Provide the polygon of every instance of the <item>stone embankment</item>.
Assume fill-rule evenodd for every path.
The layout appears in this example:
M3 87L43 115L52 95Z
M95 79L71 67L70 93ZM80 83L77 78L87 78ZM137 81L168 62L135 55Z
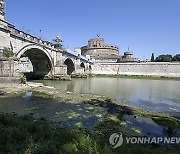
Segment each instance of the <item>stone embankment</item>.
M116 75L137 75L142 76L140 75L147 76L156 76L163 77L161 76L168 77L180 77L180 63L178 62L148 62L146 63L97 63L94 65L93 66L92 72L93 74L97 74Z

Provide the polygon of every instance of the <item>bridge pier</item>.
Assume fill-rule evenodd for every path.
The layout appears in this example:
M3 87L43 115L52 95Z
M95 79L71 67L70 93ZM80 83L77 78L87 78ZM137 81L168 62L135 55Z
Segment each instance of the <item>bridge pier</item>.
M0 57L0 83L20 83L20 71L18 65L19 67L19 60L15 58L4 58Z

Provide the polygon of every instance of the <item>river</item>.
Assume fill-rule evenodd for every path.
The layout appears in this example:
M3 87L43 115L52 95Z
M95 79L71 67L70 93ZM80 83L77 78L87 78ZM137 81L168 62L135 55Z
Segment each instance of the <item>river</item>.
M34 82L40 82L46 84L44 85L52 86L59 89L63 91L67 91L81 93L89 93L108 96L112 99L121 103L133 105L145 108L149 110L156 111L160 111L173 113L180 114L180 81L172 80L168 80L136 79L124 78L102 77L90 77L86 78L74 78L70 81L61 81L43 80L39 80Z

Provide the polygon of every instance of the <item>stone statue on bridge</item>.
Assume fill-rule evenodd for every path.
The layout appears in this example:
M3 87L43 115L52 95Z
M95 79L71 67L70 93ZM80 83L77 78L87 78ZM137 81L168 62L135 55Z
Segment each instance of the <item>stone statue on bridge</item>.
M4 0L0 0L0 15L3 15L4 17Z
M56 48L61 48L62 47L62 43L63 41L60 36L58 36L54 39L53 40L55 47Z

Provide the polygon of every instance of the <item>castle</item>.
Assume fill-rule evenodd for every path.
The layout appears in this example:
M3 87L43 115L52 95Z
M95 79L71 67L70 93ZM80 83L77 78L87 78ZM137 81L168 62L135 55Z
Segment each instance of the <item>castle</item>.
M88 43L88 45L86 46L81 47L81 51L82 55L88 56L86 55L88 55L97 62L103 61L116 62L118 58L119 54L119 47L115 46L116 45L106 44L104 42L104 40L105 39L97 37L99 38L94 38L89 40Z
M107 62L111 63L130 62L137 62L140 61L136 58L133 58L133 52L131 52L130 53L129 48L127 52L124 52L124 56L120 56L119 53L119 47L115 45L110 44L106 44L105 45L104 40L105 39L97 37L99 38L93 38L88 41L88 45L81 47L81 54L85 56L90 56L90 58L94 59L94 61L98 63Z

